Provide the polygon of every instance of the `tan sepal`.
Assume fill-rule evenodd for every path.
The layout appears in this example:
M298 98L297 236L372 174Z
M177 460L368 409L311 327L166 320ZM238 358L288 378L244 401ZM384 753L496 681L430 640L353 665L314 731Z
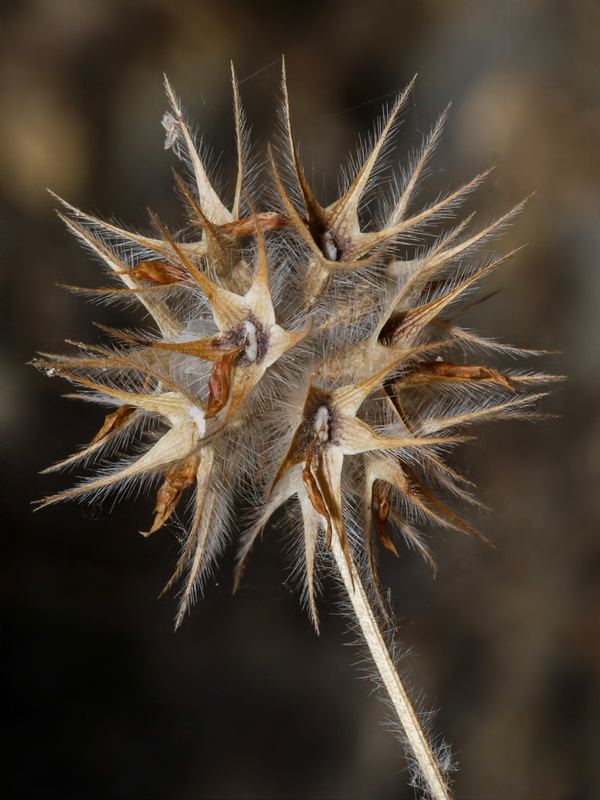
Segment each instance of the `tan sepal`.
M240 293L244 291L250 277L248 265L242 257L238 242L234 236L226 235L222 226L212 222L207 218L180 176L174 172L176 183L190 206L195 216L192 221L199 225L202 229L207 251L207 263L227 289Z
M157 284L150 286L142 286L134 288L104 288L73 286L75 285L57 283L57 287L66 289L73 292L93 295L116 296L133 296L145 294L150 294L163 293L170 289L179 289L179 283Z
M154 522L150 530L146 532L141 532L143 536L147 537L161 528L170 517L174 511L181 498L183 491L194 483L198 471L199 459L197 455L193 455L189 458L166 472L165 478L157 493Z
M141 289L139 281L130 275L126 264L107 246L75 221L59 213L59 216L71 231L100 256L113 272L119 275L124 284L131 289ZM159 296L158 298L145 293L139 295L140 301L152 316L164 336L177 336L182 326Z
M167 141L165 147L171 147L177 143L182 144L185 151L185 156L183 160L188 160L191 164L201 205L205 215L212 223L221 224L232 221L232 215L221 201L209 180L205 167L201 160L189 129L184 120L180 104L169 82L165 76L165 87L173 112L164 118L163 124L167 130ZM181 157L181 153L176 150L176 154Z
M285 63L286 62L282 61L282 83L283 105L283 114L287 137L289 150L307 211L310 224L320 229L324 229L325 225L325 209L318 203L306 178L299 159L292 128L289 97L287 86Z
M378 341L378 332L376 331L370 337L335 353L325 359L315 371L314 376L322 376L327 380L338 382L345 381L349 386L351 381L359 379L366 373L376 370L392 369L396 365L404 361L408 361L419 355L449 347L459 340L447 339L441 339L417 346L404 348L392 348L385 346ZM388 381L382 381L384 389Z
M286 191L280 176L271 150L269 148L269 158L278 190L283 203L293 225L301 237L311 250L316 258L316 262L324 269L333 270L355 270L372 263L379 254L377 253L367 258L361 260L352 258L346 259L328 258L323 243L317 240L326 239L327 230L318 236L311 228L307 221L299 214Z
M208 503L209 507L205 515L205 507L207 503L207 495L210 485L214 461L214 451L212 447L207 446L202 448L199 454L199 462L196 474L196 483L197 483L195 500L194 517L188 537L177 567L175 571L162 591L160 597L169 590L189 564L193 553L198 544L198 532L201 521L205 516L209 520L212 509L212 502Z
M510 413L512 409L533 404L547 394L542 392L518 398L499 404L445 417L428 419L421 424L420 429L429 434L448 428L468 424L481 419L500 419L509 415L514 418L537 418L536 412L522 412Z
M112 397L126 404L130 404L148 411L160 414L168 418L185 413L185 407L193 404L189 399L177 391L155 394L149 394L125 392L115 388L95 382L69 372L58 365L55 370L63 376L83 385Z
M211 527L214 506L217 499L217 493L212 489L207 489L205 498L200 498L200 491L197 497L197 507L190 535L191 543L191 561L185 585L182 592L178 611L175 621L175 630L179 627L193 598L195 588L202 574Z
M334 406L345 416L354 416L365 399L377 388L382 385L385 378L391 370L404 360L404 355L400 358L396 358L388 362L386 366L373 375L366 379L357 383L338 388L331 392L331 400Z
M436 124L428 137L419 157L411 172L410 176L402 193L396 205L388 217L386 224L386 228L390 228L397 224L404 218L416 188L419 183L423 170L436 147L443 129L450 108L450 104L440 116Z
M442 515L442 522L452 528L465 532L490 546L495 547L489 540L466 523L446 506L428 489L423 484L417 477L413 469L404 463L403 469L407 479L407 484L408 488L407 493L413 502L419 497Z
M496 231L504 224L521 211L526 201L524 200L504 214L462 241L454 242L458 235L468 224L474 215L469 216L446 235L441 240L434 249L419 260L417 267L402 288L401 294L397 299L400 304L404 299L407 303L425 286L427 282L447 264L477 245Z
M277 325L271 326L271 335L268 352L263 362L265 368L275 363L278 359L304 339L313 330L313 320L309 320L307 327L297 331L288 331Z
M432 248L421 256L410 260L399 260L391 262L388 267L388 272L392 277L403 280L402 297L409 297L424 286L428 279L451 259L454 248L450 246L468 226L475 216L473 212L442 236Z
M479 336L457 325L453 324L454 319L461 313L449 317L437 318L432 321L433 325L458 340L469 343L470 345L512 356L537 356L550 354L554 351L530 349L518 347L501 343L494 340Z
M220 330L225 330L239 323L240 317L244 310L242 297L220 286L205 275L186 254L181 244L175 241L155 215L151 214L151 219L170 246L173 252L206 296L210 304L214 318Z
M263 512L248 531L243 534L241 547L238 552L236 569L234 579L234 594L239 588L241 579L251 550L256 540L269 520L276 510L298 491L298 487L292 482L287 482L287 485L278 487L273 496L268 499Z
M307 493L301 490L306 487L299 475L288 474L288 479L282 481L273 492L273 496L266 504L265 509L249 531L243 536L243 542L238 555L234 581L234 593L238 590L249 555L257 538L275 511L293 496L298 495L303 521L308 603L313 623L318 634L319 626L316 604L314 581L314 570L317 541L321 527L321 514L315 514L315 509Z
M405 219L390 227L382 230L365 233L361 233L355 237L353 243L346 256L348 258L356 258L376 247L381 246L404 231L423 223L453 203L472 190L488 176L492 170L488 169L438 202L409 218Z
M474 484L463 476L446 466L442 459L429 452L425 456L423 460L423 466L428 476L450 491L452 494L457 496L468 503L486 511L491 511L491 509L469 491L462 486L474 487Z
M432 570L434 579L438 572L438 566L428 546L424 543L423 538L419 531L412 526L405 518L393 512L390 515L396 525L401 529L402 535L408 539L414 547L423 557Z
M133 414L129 414L109 430L105 430L100 439L100 432L96 435L90 444L72 455L42 470L41 474L51 473L67 467L76 463L81 460L86 458L103 447L109 441L123 431L126 427L132 423L134 418ZM80 399L83 397L79 394L67 394L62 397L73 399ZM106 416L104 426L108 419L112 414ZM135 407L130 407L135 411Z
M231 69L231 76L234 106L234 116L236 139L237 163L237 172L234 199L231 214L233 220L239 220L242 191L244 179L245 165L245 154L246 149L244 145L245 133L245 117L240 95L238 82L233 63L233 60L230 65Z
M309 498L301 495L299 498L303 520L304 540L308 602L311 616L313 624L317 633L319 633L319 623L316 605L315 588L315 561L318 539L321 527L319 518L314 512L314 507Z
M341 448L345 454L355 454L379 450L389 450L408 447L421 447L438 444L456 443L469 440L473 437L458 436L438 437L388 437L377 434L371 427L361 420L356 418L347 418L340 421L340 429Z
M50 368L54 369L56 374L114 397L124 402L138 405L137 398L145 396L147 388L150 384L149 379L153 379L160 383L162 389L169 389L176 394L184 396L184 391L179 387L170 381L168 377L144 364L124 355L115 353L105 348L92 345L84 345L66 339L67 343L83 347L88 351L98 353L105 357L99 358L62 357L50 356L53 360L37 362L40 367ZM141 392L137 393L128 393L113 389L109 386L88 380L69 371L82 368L101 369L129 369L144 374L147 379ZM193 398L188 398L190 402L194 402Z
M82 220L88 225L92 226L116 236L134 242L143 247L164 255L166 249L165 244L161 239L147 237L143 235L119 227L85 212L72 205L50 190L48 190L50 194L62 204L73 216ZM68 225L69 219L59 213L58 216Z
M173 463L189 456L192 451L198 446L197 435L191 431L183 429L178 425L170 429L146 452L131 464L114 473L74 488L37 501L39 508L86 493L95 491L143 474L155 472Z
M196 357L213 362L219 362L227 355L239 353L243 347L225 351L221 346L222 342L220 335L187 342L172 342L156 341L135 337L100 324L95 323L97 327L117 338L140 345Z
M362 249L354 247L355 237L360 235L358 216L359 203L379 158L386 140L395 122L400 111L406 102L415 82L416 75L397 100L374 146L345 194L326 209L327 225L332 232L336 241L343 243L343 249L344 259L352 260L373 248Z
M270 282L264 235L258 221L254 207L249 200L256 228L257 254L257 266L252 285L244 297L245 302L252 308L255 314L263 324L270 325L275 324L275 315L270 290Z
M461 283L441 296L420 306L397 312L391 310L386 323L382 326L379 336L380 340L393 348L410 346L422 329L439 315L443 309L484 276L514 255L520 248L516 248L478 270L477 272Z

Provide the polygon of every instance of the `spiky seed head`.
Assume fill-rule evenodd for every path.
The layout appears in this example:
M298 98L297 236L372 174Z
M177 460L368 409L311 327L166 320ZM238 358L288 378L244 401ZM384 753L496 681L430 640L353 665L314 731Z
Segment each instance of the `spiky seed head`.
M156 327L142 335L105 329L117 342L111 346L79 345L75 355L40 357L37 366L72 382L87 396L114 407L88 446L55 468L109 456L152 428L154 441L90 480L41 502L45 506L67 498L88 498L151 475L159 479L153 522L143 536L155 533L170 520L187 492L193 507L177 570L168 585L182 578L178 625L226 540L232 511L246 513L235 580L237 587L254 541L282 505L299 518L299 550L307 604L317 627L317 576L329 562L327 553L335 536L348 562L357 563L381 600L376 569L378 545L397 556L399 534L435 564L417 527L422 522L439 524L477 535L437 494L473 501L469 482L443 461L447 449L466 438L459 430L479 420L534 415L532 385L553 380L549 375L502 370L484 361L491 354L525 354L462 328L456 306L508 257L481 258L481 247L511 219L520 206L470 232L471 216L449 229L443 223L486 176L480 175L425 208L414 207L415 188L440 136L446 111L435 125L409 175L379 217L370 199L383 191L375 181L412 84L400 95L380 127L380 134L340 197L326 207L320 204L303 170L294 138L285 75L282 84L284 149L276 155L269 147L266 162L280 207L273 208L248 162L245 119L234 74L233 83L238 165L233 204L229 209L216 192L176 95L166 82L171 109L163 118L167 143L189 172L189 180L176 179L198 238L176 238L152 215L153 235L127 231L67 205L63 218L73 233L97 255L117 285L91 292L142 303ZM438 225L439 235L409 249L405 243Z

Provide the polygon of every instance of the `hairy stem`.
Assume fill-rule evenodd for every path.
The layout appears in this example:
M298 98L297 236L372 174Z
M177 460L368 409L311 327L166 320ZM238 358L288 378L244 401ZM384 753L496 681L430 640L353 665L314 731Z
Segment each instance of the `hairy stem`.
M348 563L338 537L334 535L331 544L334 557L345 587L352 604L355 615L378 671L388 693L394 709L424 780L433 800L451 800L451 796L437 760L428 741L386 644L367 595L353 562Z

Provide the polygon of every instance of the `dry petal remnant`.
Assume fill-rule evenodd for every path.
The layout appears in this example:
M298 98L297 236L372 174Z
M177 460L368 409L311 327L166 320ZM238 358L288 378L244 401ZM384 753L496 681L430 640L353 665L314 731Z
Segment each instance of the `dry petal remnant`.
M149 476L159 480L153 522L145 536L162 529L189 496L192 515L173 580L182 580L178 625L226 541L230 514L250 505L239 551L236 587L253 544L278 508L299 512L305 600L317 627L317 575L330 565L333 538L342 551L351 577L359 564L381 600L375 567L380 546L398 556L401 536L434 563L418 527L425 521L475 533L451 508L452 499L473 502L469 482L444 462L446 450L466 437L461 430L477 420L534 416L532 386L554 380L549 375L507 370L489 362L504 354L517 357L527 352L486 339L461 327L457 305L509 256L482 258L482 247L521 207L475 229L471 216L449 228L447 220L485 177L483 173L429 206L418 207L414 193L441 133L446 113L437 122L392 202L374 202L390 183L376 181L386 164L399 116L413 85L403 92L379 128L380 133L338 199L326 206L320 204L303 170L294 138L285 75L282 84L284 147L278 154L269 149L266 165L274 191L260 194L256 166L249 163L248 135L235 75L233 79L237 172L231 208L225 205L212 185L203 149L198 147L170 85L166 84L171 110L163 117L167 143L189 172L187 180L177 177L195 238L175 237L152 215L152 235L130 232L65 204L65 224L101 259L113 283L107 288L82 290L140 302L155 324L145 335L109 330L113 345L79 345L71 356L43 355L36 363L48 373L68 379L87 396L114 407L87 446L52 469L100 457L104 464L99 476L41 502L44 506L72 497L82 499ZM108 470L105 463L121 450L131 453Z

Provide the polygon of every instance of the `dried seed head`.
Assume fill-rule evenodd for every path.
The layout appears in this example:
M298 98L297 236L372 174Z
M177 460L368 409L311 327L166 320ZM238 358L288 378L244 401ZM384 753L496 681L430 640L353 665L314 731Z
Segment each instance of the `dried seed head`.
M282 208L276 210L251 184L244 116L234 75L234 103L238 166L232 207L219 198L170 84L165 85L172 109L163 117L166 144L190 171L189 184L177 177L197 239L177 239L153 216L154 236L137 235L66 205L66 225L102 259L117 287L98 290L102 295L137 298L153 319L157 330L141 336L109 330L118 346L80 345L76 355L43 357L37 362L47 373L62 376L101 402L116 405L86 448L57 466L107 454L148 428L157 436L141 455L138 449L125 464L42 502L44 506L71 497L87 497L150 474L160 476L153 523L146 535L161 529L172 517L186 492L193 493L193 517L172 582L185 574L177 625L226 539L228 515L246 510L250 521L241 540L236 587L253 543L276 510L285 504L300 513L306 599L317 626L315 574L335 536L349 565L364 564L371 584L378 593L375 552L379 545L398 556L398 533L434 563L415 525L420 519L475 534L436 493L440 491L470 501L469 483L446 464L442 453L465 437L457 430L478 420L530 416L537 396L528 387L553 380L547 375L503 371L488 363L472 363L473 352L516 355L526 352L489 341L461 327L454 306L509 256L480 260L471 258L521 207L470 233L471 217L444 231L443 222L486 176L480 175L426 208L413 209L415 189L439 138L445 113L429 135L408 179L385 215L367 217L376 204L365 202L382 191L375 180L413 84L403 92L380 128L380 135L340 197L326 208L320 204L302 168L293 134L287 88L283 80L283 120L287 150L277 158L269 148L267 161ZM408 248L424 225L442 227L432 245ZM242 198L253 194L259 210Z

